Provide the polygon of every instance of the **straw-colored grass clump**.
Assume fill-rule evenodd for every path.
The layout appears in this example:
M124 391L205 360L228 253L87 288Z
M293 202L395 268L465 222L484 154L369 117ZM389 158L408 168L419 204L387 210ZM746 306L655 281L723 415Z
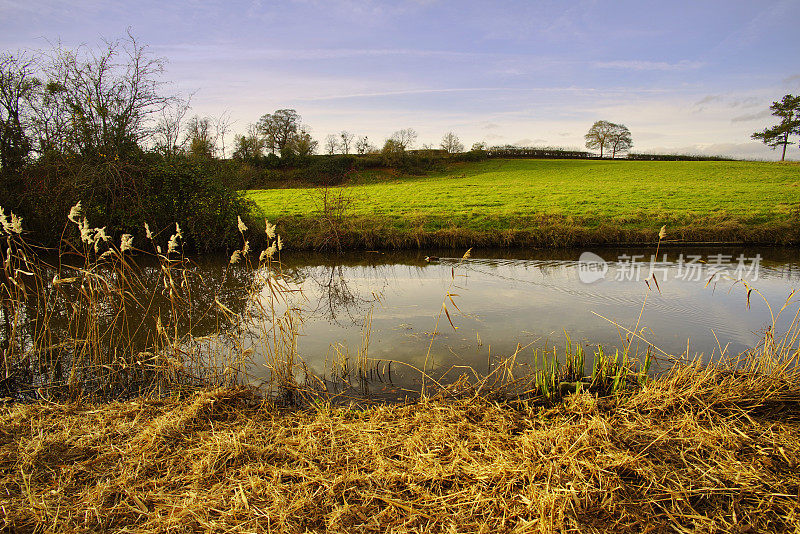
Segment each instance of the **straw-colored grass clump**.
M800 382L795 372L735 372L718 367L680 366L630 396L599 398L591 393L574 394L552 408L534 404L493 403L479 397L457 401L424 400L412 405L384 405L362 410L324 406L286 412L242 389L206 390L186 399L146 400L107 404L10 404L0 410L0 491L5 529L16 531L194 532L199 531L272 532L799 532L800 526Z

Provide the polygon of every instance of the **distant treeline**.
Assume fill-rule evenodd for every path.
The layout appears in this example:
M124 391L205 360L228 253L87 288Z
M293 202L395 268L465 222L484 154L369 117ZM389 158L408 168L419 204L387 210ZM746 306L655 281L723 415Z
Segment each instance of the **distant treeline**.
M632 160L649 161L734 161L734 158L719 156L677 154L660 154L638 153L629 153L626 159Z
M523 147L511 145L489 147L486 151L488 158L531 158L554 159L588 159L597 157L590 152L556 147Z
M519 158L542 159L602 159L597 155L587 151L557 147L524 147L512 145L493 146L486 149L486 158ZM623 156L618 156L614 159L622 159L646 161L729 161L733 159L719 156L676 154L631 153Z

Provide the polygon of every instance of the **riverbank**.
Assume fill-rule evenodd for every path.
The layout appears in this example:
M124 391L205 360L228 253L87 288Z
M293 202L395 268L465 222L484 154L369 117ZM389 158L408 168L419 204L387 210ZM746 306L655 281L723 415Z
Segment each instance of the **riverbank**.
M761 221L724 216L691 217L660 217L642 213L632 216L630 221L589 219L556 215L550 216L513 217L487 216L478 221L464 217L419 217L403 220L385 217L349 216L337 221L327 217L314 215L277 218L279 227L285 230L287 246L294 250L391 250L432 248L465 249L473 247L504 247L558 248L652 245L660 227L666 225L670 234L661 246L684 245L739 245L800 246L800 221L776 219Z
M210 531L449 532L796 532L800 525L800 379L785 363L751 359L745 370L682 365L633 394L600 398L588 393L571 395L555 406L509 402L499 404L486 399L426 400L410 405L379 406L363 410L323 406L297 411L282 410L243 389L206 390L185 398L145 399L107 404L11 404L0 407L0 468L4 529L17 532L93 530L112 532Z
M757 162L666 162L590 160L491 160L483 162L454 164L421 177L374 171L355 173L343 187L249 190L246 195L266 218L278 222L293 249L351 249L498 246L555 247L652 243L654 231L666 224L671 242L794 245L800 243L800 165Z

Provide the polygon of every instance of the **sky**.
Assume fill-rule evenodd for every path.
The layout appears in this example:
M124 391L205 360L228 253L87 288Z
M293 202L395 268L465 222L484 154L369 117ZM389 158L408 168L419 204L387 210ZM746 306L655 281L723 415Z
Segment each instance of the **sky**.
M777 160L781 154L749 138L752 133L775 123L768 106L788 93L800 94L800 1L794 0L768 1L534 1L340 0L224 1L0 0L0 50L46 49L55 41L69 47L123 37L127 28L156 56L168 59L165 76L172 91L191 97L192 114L214 116L229 113L235 132L243 132L262 115L283 108L295 108L321 145L327 135L346 129L379 145L396 130L413 127L419 134L418 144L438 145L446 132L454 131L468 147L473 143L584 147L583 136L594 121L602 119L626 125L632 133L635 151L711 154ZM797 142L786 152L789 158L800 159Z

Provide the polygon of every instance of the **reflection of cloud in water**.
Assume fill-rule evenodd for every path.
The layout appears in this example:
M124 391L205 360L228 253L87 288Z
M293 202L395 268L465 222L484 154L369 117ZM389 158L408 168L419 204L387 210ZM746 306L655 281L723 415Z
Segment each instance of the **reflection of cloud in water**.
M458 328L455 332L444 317L440 320L439 334L433 344L432 355L438 365L472 365L485 370L489 356L511 355L518 344L563 345L565 329L575 342L620 346L619 331L593 311L632 329L648 289L643 282L614 280L620 265L612 263L605 280L591 285L579 283L576 260L581 251L516 252L500 251L497 258L472 258L456 269L456 303L467 316L459 315L448 301L448 308ZM305 295L304 309L314 311L304 322L298 350L313 368L321 367L331 343L343 343L354 355L361 341L361 321L374 306L369 357L395 359L422 366L436 318L444 298L456 259L427 264L421 261L422 253L413 252L385 255L392 263L379 263L359 255L344 255L338 265L326 256L324 264L296 265L292 273ZM746 310L744 289L721 281L715 288L705 286L705 281L676 280L674 265L660 284L661 294L654 290L649 293L640 326L653 330L649 339L668 353L681 354L690 340L690 350L708 354L719 351L712 330L723 346L730 342L729 351L738 352L758 341L753 333L763 328L770 317L764 304L751 297L752 308ZM756 286L778 309L800 279L799 252L795 250L761 250L764 259ZM683 253L710 254L705 249ZM605 251L602 257L614 257L614 251ZM334 280L334 291L323 282ZM779 328L787 326L788 313ZM738 254L738 249L725 253Z

